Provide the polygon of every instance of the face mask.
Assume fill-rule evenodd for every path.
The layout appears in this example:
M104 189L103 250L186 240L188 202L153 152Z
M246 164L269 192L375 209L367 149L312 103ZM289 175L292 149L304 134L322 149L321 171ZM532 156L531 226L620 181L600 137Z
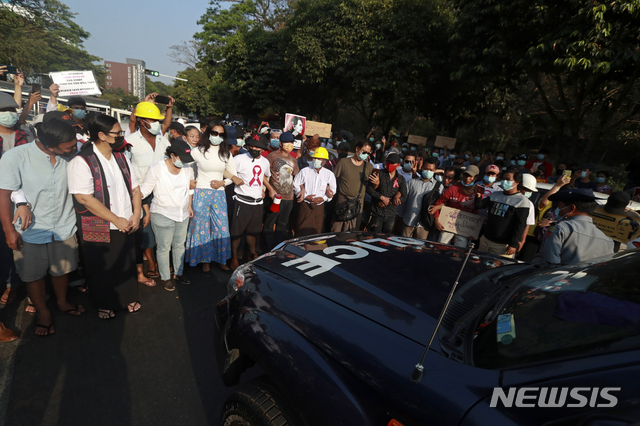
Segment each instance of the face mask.
M433 152L432 155L432 157L436 158L439 157L439 153L437 152Z
M409 172L411 169L411 163L406 163L404 164L403 165L403 169L407 172Z
M313 167L316 169L320 169L322 166L322 160L320 159L314 159L313 162Z
M464 187L470 187L474 185L476 183L473 181L470 182L472 183L467 184L463 181L465 180L461 180L460 184L461 183Z
M443 177L440 175L436 175L435 178L438 182L443 182Z
M237 145L238 147L242 147L246 144L245 143L244 139L237 139Z
M402 151L405 152L407 151L407 147L402 147Z
M544 155L542 154L537 154L537 158L538 160L542 160L544 159Z
M503 156L497 156L496 159L497 161L501 161L505 159L504 158Z
M450 156L449 154L449 159L456 159L457 155L451 154Z
M485 182L489 184L493 184L495 182L496 178L496 176L487 176L485 175L483 179L484 179Z
M605 177L597 177L596 179L597 183L605 183L606 179Z
M510 181L504 180L501 183L501 188L502 186L503 190L508 191L512 189L513 189L513 187L514 181Z
M474 157L474 161L477 162L479 162L481 159L481 157L476 157L478 156Z
M368 155L364 153L360 153L358 156L358 158L362 161L366 161L368 157Z
M83 120L85 117L87 112L85 110L79 109L81 110L74 110L73 115L78 119Z
M121 149L124 145L124 140L125 140L124 136L119 136L114 138L115 140L116 141L112 144L110 144L112 150L117 150Z
M377 144L375 145L376 149L376 150L380 150L382 146L381 144Z
M516 164L516 161L515 160L511 160L509 164L513 166L517 165Z
M331 143L332 141L332 140L330 137L328 140L328 143Z
M370 137L369 140L370 142L374 142L375 138L374 140L374 137Z
M415 151L418 149L414 146L411 146L411 151Z
M556 223L557 222L561 220L564 219L565 216L562 216L560 213L560 211L564 209L556 208L554 211L554 215L556 219Z
M587 177L587 173L586 171L582 171L581 174L581 178L585 178Z
M54 155L69 159L75 156L77 152L77 147L74 147L71 151L67 152L62 152L64 153L58 154L57 153Z
M397 169L398 165L399 164L386 164L386 169L389 173L393 172Z
M2 111L4 112L0 112L0 125L1 125L8 128L12 128L17 122L19 117L17 112L7 111Z
M157 121L156 122L150 123L150 127L148 129L149 133L153 134L151 135L156 135L160 132L161 128L161 124Z
M254 149L249 148L248 151L250 155L253 159L256 159L260 157L262 152Z
M211 143L215 146L216 146L220 145L223 141L224 140L222 137L218 136L210 136L209 139Z
M528 198L530 198L532 194L532 192L525 191L524 196Z
M279 148L280 145L279 140L280 139L272 139L270 142L271 147L274 148Z
M172 161L175 167L179 168L183 168L184 167L184 163L178 158L174 160L172 160Z
M429 180L434 176L434 172L433 171L423 170L421 172L422 177L427 180Z
M343 153L338 153L338 158L343 159L341 158L345 158L347 157L347 153L341 152Z
M526 163L526 161L524 160L518 160L517 163L518 166L524 166Z
M470 156L467 154L466 153L464 157L466 160L470 159Z
M315 151L308 151L309 156L313 156L314 152Z

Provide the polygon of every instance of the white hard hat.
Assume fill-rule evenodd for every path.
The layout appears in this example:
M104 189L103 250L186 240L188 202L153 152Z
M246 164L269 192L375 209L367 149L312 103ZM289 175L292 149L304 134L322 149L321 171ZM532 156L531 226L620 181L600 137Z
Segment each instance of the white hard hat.
M536 188L537 181L535 177L530 174L527 173L523 174L523 184L524 189L533 192L538 192Z

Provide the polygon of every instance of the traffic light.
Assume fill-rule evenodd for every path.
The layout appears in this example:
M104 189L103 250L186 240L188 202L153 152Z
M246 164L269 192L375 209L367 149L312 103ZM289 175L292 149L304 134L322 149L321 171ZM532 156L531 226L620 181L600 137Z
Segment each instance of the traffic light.
M145 74L146 74L157 77L160 75L158 71L151 70L147 69L145 69Z

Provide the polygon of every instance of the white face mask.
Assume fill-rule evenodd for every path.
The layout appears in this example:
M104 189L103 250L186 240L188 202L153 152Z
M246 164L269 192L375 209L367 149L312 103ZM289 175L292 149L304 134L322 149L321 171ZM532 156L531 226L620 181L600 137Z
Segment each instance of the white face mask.
M150 126L148 129L148 130L152 135L156 135L160 132L161 128L161 124L157 121L156 122L148 123Z
M216 146L220 145L223 141L224 140L222 137L218 136L210 136L209 139L211 143L215 146Z
M532 192L525 191L524 196L528 198L530 198L532 194Z
M246 144L245 143L244 139L237 139L237 145L238 147L242 147Z
M2 111L4 112L0 112L0 125L4 126L5 127L10 128L14 127L17 122L19 117L17 112L9 111Z
M322 160L320 159L314 159L313 162L313 167L316 169L318 169L322 167Z
M175 167L179 168L183 168L184 167L184 163L178 158L174 159L176 160L172 160L173 163Z

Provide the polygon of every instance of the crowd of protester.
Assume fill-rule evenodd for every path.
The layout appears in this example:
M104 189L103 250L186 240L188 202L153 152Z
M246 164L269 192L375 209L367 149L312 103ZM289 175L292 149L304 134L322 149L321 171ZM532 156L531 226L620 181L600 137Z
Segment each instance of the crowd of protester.
M156 276L165 290L174 291L177 284L191 284L184 264L201 267L198 272L210 277L212 266L229 272L289 238L328 232L364 231L389 233L467 247L470 239L445 230L440 215L444 206L486 217L485 225L476 247L486 253L540 263L564 265L611 253L615 243L595 227L589 215L596 207L594 191L610 194L609 174L588 164L549 161L549 152L541 148L533 157L522 153L508 157L505 152L461 150L414 145L370 134L361 140L333 139L270 128L267 122L250 129L220 121L202 122L199 128L171 120L172 98L163 116L151 95L138 104L126 129L112 116L87 111L85 100L72 96L64 106L57 103L58 86L52 85L47 111L34 129L25 123L26 114L18 115L23 99L0 92L0 199L2 283L9 283L1 302L13 303L17 284L25 283L30 302L27 309L37 315L36 335L45 336L56 333L45 292L45 277L49 274L58 309L71 315L82 315L86 308L67 302L66 295L70 281L81 282L100 318L108 321L121 311L137 314L142 307L138 300L138 284L156 286ZM534 206L529 199L540 181L554 184ZM0 341L12 341L17 335L0 323ZM610 197L620 205L629 204L626 192ZM522 251L526 241L533 250Z

